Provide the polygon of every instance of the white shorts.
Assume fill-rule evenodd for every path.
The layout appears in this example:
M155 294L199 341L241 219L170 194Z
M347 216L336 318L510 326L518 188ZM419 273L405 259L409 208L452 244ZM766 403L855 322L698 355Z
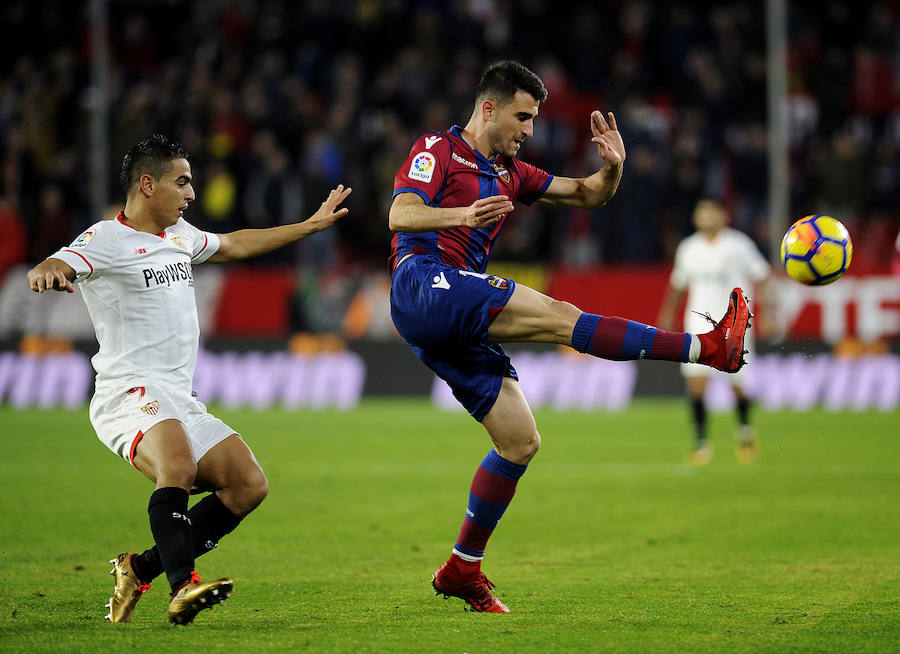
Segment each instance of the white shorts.
M180 420L187 431L195 462L199 461L209 450L232 434L237 433L219 419L208 413L206 407L191 394L156 382L147 382L145 386L98 389L91 400L89 415L98 437L109 449L134 465L133 458L137 445L150 428L163 420L172 419Z
M681 375L686 378L709 377L713 375L723 375L727 377L732 386L743 386L745 381L747 366L745 365L737 373L727 373L702 364L692 363L680 363ZM685 331L694 334L710 332L713 326L703 317L692 312L685 317ZM748 330L745 334L744 348L750 352L745 356L749 362L754 350L752 334L752 330Z

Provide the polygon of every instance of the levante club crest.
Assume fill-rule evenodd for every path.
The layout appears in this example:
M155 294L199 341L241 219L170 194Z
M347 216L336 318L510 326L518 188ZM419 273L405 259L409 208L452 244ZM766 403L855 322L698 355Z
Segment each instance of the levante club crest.
M507 279L499 277L493 275L489 275L487 280L490 285L499 289L504 290L509 287L509 283Z
M510 185L511 177L509 172L500 162L494 162L493 168L503 182Z

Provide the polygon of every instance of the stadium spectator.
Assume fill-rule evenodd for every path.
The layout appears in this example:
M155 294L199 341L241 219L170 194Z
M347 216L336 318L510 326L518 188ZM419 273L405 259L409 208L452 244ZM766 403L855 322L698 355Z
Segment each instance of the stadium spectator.
M515 260L537 259L576 265L668 259L690 227L694 203L706 193L725 198L738 226L762 246L766 241L766 165L759 127L766 122L764 14L736 0L706 5L678 2L651 9L647 3L575 3L569 12L551 12L544 1L510 10L498 2L412 3L367 3L348 13L341 3L295 3L271 0L252 11L242 3L197 3L175 0L168 6L180 16L174 27L144 3L110 3L110 158L153 129L173 134L193 152L197 178L213 182L212 168L224 161L234 180L234 207L246 206L257 155L250 144L259 130L270 130L298 177L300 198L316 198L337 179L354 179L353 214L337 226L320 267L349 262L381 269L388 254L383 237L390 200L384 193L412 138L467 110L481 62L500 55L526 58L546 81L554 107L548 107L544 131L529 145L529 158L547 170L579 171L590 157L582 116L594 105L614 108L638 165L638 143L645 143L656 159L638 197L649 206L632 222L610 207L579 217L554 207L539 207L533 219L542 239L517 239L504 246L503 256ZM851 12L845 3L830 0L820 5L790 4L789 69L791 120L791 216L808 215L831 187L823 179L836 134L847 134L867 180L840 218L851 225L858 241L879 222L900 225L900 206L896 200L899 141L897 9L890 0L867 0ZM76 3L41 12L42 3L11 0L0 11L9 32L39 36L0 61L0 141L4 155L3 195L15 200L27 225L34 225L41 189L51 182L62 189L75 232L93 221L79 177L91 152L86 112L94 105L86 14ZM859 251L886 270L891 248L883 242L877 252ZM306 261L302 247L279 252L280 261ZM239 210L227 229L251 226ZM602 76L590 62L599 58L611 63ZM210 217L198 211L197 225L211 228ZM29 230L27 252L34 251L35 234Z
M5 198L0 198L0 232L3 236L0 240L0 280L2 280L6 270L25 259L26 231L24 221L12 202Z
M73 229L72 217L66 208L62 190L56 184L48 184L42 189L39 197L38 210L34 218L32 229L32 249L29 255L29 261L41 260L57 248L60 238L67 239L74 235L78 228Z

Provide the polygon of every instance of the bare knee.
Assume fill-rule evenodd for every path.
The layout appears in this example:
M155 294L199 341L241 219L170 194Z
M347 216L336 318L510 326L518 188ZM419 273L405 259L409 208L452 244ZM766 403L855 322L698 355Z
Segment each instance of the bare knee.
M567 344L570 342L573 327L583 312L577 307L569 302L551 298L550 307L552 314L557 319L554 326L554 332L561 342Z
M527 460L526 462L531 460L537 453L540 448L541 442L541 437L535 428L531 439L525 444Z
M568 301L551 298L550 307L555 314L569 318L578 318L582 312L578 307Z
M258 468L256 470L245 475L237 482L218 491L220 498L227 508L235 514L241 517L245 516L258 507L268 494L268 481L262 470Z
M181 422L173 419L167 419L151 427L138 442L132 458L133 465L155 483L157 488L178 487L189 490L193 487L198 475L198 465L194 459L188 436Z
M247 503L250 507L248 512L256 508L264 500L268 493L269 486L267 478L263 472L259 470L257 475L247 482L246 486L245 495Z
M197 476L197 466L192 458L182 457L181 458L167 461L156 473L156 488L175 487L179 487L189 491L193 486Z
M553 298L549 298L548 307L552 313L552 314L565 321L577 320L583 312L580 309L570 302Z
M502 457L515 463L522 464L527 464L533 459L540 447L541 439L539 434L535 428L528 433L528 435L522 438L513 440L502 446L496 443L496 447Z

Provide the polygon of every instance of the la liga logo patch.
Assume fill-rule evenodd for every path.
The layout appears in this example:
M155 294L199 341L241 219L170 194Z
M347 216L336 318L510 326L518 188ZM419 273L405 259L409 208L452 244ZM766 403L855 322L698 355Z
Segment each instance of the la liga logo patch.
M429 183L432 179L436 165L436 160L433 154L426 152L421 152L413 157L408 174L409 178Z
M72 244L72 247L84 247L88 244L95 234L94 230L88 230L80 235Z

